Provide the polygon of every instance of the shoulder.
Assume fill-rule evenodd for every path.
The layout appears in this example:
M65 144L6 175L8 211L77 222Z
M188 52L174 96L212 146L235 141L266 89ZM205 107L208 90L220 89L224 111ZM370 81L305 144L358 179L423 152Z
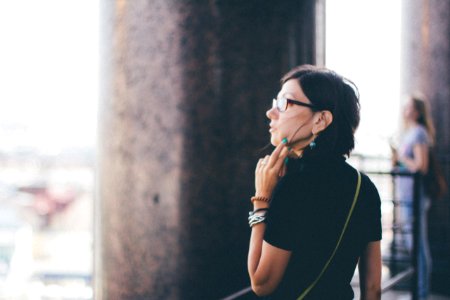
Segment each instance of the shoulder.
M368 190L372 192L377 192L377 189L375 185L368 175L362 172L361 173L361 177L362 183L361 181L362 186L363 186Z
M428 143L429 138L428 137L428 133L425 127L421 125L420 125L418 126L417 126L412 129L412 133L414 137L414 140L418 143L425 144L423 143Z
M365 224L366 232L366 237L367 241L376 241L381 240L382 236L381 217L381 200L377 188L373 182L366 174L362 174L362 183L361 192L359 200L359 217L362 223Z
M360 201L362 200L364 206L372 207L370 208L372 209L381 208L381 201L380 196L378 190L376 186L370 178L370 177L363 173L361 173L362 178L361 187L361 197Z
M361 177L361 181L360 194L367 196L367 195L374 196L378 197L378 190L376 186L368 175L363 172L356 169L352 166L350 164L346 163L347 171L347 173L350 177L350 174L355 174L355 179L357 170L360 173ZM342 175L340 176L344 176L346 175ZM356 183L356 178L355 181Z

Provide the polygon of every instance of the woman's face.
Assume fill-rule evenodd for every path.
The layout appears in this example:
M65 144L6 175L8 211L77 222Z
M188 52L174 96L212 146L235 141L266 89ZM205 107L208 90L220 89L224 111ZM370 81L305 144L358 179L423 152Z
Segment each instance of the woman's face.
M405 120L410 121L416 121L418 117L418 113L416 109L412 100L411 100L407 102L404 108L404 116Z
M312 134L313 119L314 113L310 108L289 103L286 111L281 112L275 107L273 107L266 112L266 116L271 120L270 124L271 142L272 145L277 146L284 138L288 138L288 144L293 146L299 149L305 147L309 144ZM311 104L311 102L304 94L297 80L295 79L291 79L284 83L276 98L283 97L289 99L295 100L306 103Z

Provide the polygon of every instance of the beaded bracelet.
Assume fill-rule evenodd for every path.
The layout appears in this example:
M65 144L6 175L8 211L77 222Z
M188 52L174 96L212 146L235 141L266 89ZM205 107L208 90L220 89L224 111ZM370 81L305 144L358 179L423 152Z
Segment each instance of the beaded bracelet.
M254 196L252 197L251 198L251 202L254 203L256 201L268 202L267 203L271 200L267 197L261 196L256 197L258 196Z

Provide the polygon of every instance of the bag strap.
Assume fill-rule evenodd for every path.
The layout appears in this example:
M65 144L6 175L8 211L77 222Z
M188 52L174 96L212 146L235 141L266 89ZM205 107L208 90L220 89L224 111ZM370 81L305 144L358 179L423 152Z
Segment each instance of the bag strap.
M330 257L323 268L314 282L296 299L298 300L302 300L310 291L317 283L325 272L336 253L341 242L347 227L352 214L359 195L361 183L361 176L360 172L357 170L358 179L355 194L353 200L353 202L350 209L346 220L339 238L337 242L336 246Z

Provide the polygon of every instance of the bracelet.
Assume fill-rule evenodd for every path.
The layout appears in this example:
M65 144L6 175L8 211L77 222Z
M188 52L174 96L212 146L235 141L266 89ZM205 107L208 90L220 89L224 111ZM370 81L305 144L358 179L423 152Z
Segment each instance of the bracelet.
M249 221L251 217L255 215L258 216L266 216L267 214L268 213L258 214L256 213L263 211L267 211L267 209L262 209L264 210L249 211L249 215L248 219L249 217Z
M249 221L249 226L252 227L257 224L264 222L266 218L265 215L259 215L251 214L248 219Z
M269 208L261 208L257 209L251 212L253 214L258 213L256 212L267 211L265 212L269 211Z
M257 224L264 222L265 222L266 217L268 209L269 208L261 208L254 211L250 211L249 214L248 220L249 222L249 226L252 227ZM263 213L261 215L261 212L265 212Z
M251 202L254 203L256 201L268 202L267 203L271 200L267 197L261 196L256 197L258 196L254 196L252 197L251 198Z

